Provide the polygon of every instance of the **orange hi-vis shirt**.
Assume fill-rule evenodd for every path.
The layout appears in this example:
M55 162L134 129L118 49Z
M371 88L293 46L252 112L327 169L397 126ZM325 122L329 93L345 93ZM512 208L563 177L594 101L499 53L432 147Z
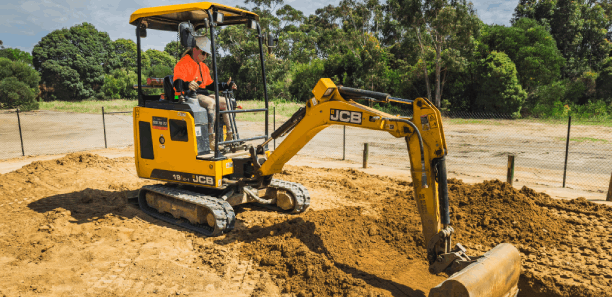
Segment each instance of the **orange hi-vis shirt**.
M209 85L213 83L213 81L210 75L210 71L208 67L202 62L196 63L190 55L185 55L176 65L174 69L174 76L173 80L181 79L186 82L192 82L195 78L197 82L202 82L199 87L204 88ZM180 95L180 93L176 91L175 95Z

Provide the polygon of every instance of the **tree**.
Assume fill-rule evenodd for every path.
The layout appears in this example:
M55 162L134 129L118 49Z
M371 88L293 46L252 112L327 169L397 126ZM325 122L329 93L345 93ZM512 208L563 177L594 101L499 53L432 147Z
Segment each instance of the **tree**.
M605 99L608 101L612 101L612 58L607 58L602 66L602 70L599 75L596 81L597 94L600 98Z
M1 50L0 48L0 57L8 58L9 59L13 61L20 61L30 65L32 65L32 57L30 53L14 48L4 48L3 46Z
M32 67L21 61L14 61L4 58L0 58L0 109L20 107L23 110L38 109L38 103L35 99L38 89L40 78L39 74Z
M185 50L186 49L182 47L178 41L172 41L165 45L164 52L168 53L169 55L170 56L176 59L180 59L182 54Z
M557 0L519 0L518 4L515 8L511 22L513 24L517 21L522 18L528 18L536 20L548 30L550 30L550 23L553 18L554 12L556 6Z
M129 39L120 38L112 42L112 46L115 59L112 69L122 68L131 71L137 71L137 46L135 42ZM151 62L149 57L146 51L141 51L141 66L143 70L151 67Z
M606 38L608 31L612 24L612 17L609 13L612 9L607 1L600 3L594 0L522 0L515 10L513 22L525 17L534 19L550 30L559 50L567 62L562 71L563 77L575 79L583 75L584 71L594 70L598 72L605 58L607 58L612 47L610 43Z
M0 108L3 109L15 108L19 107L22 110L29 110L38 109L39 106L37 101L35 99L35 93L24 83L20 81L14 77L10 77L0 81Z
M476 106L481 110L490 112L509 113L518 116L522 106L527 96L526 92L522 88L518 81L516 67L509 57L505 53L493 51L482 62L480 73L481 73L481 86L476 99Z
M55 30L44 37L33 49L33 65L41 74L42 82L54 89L53 97L65 100L79 100L94 97L104 82L104 73L103 64L113 60L112 43L107 33L97 31L93 25L86 22L66 29Z
M0 80L10 77L14 77L20 81L24 83L31 89L34 91L37 91L40 80L40 74L31 67L25 63L20 61L12 61L8 59L4 58L0 58Z
M168 75L172 75L174 66L176 62L175 58L171 56L165 51L160 51L153 49L146 50L146 54L150 61L151 67L145 72L145 76L149 77L153 77L162 78Z
M435 73L434 84L435 93L434 102L436 106L440 106L444 82L441 78L442 68L447 60L459 64L465 63L461 61L455 61L450 57L443 59L444 53L457 57L456 52L470 46L472 37L478 34L479 25L477 16L471 4L463 0L388 0L387 11L406 28L410 28L415 31L421 54L421 59L427 59L427 47L432 47L434 54ZM426 67L423 68L428 97L432 99L428 72ZM445 51L453 48L455 51Z
M518 78L523 88L527 91L532 91L539 86L549 84L559 79L565 60L556 46L555 41L545 27L541 25L535 20L527 18L522 18L515 21L511 27L507 27L498 25L486 26L482 34L482 39L483 47L481 47L484 58L490 51L497 51L506 53L511 60L515 63L518 74Z
M105 97L109 99L133 99L137 97L137 91L131 86L137 84L137 74L132 71L128 71L124 69L115 69L109 74L105 75L105 82L102 91Z

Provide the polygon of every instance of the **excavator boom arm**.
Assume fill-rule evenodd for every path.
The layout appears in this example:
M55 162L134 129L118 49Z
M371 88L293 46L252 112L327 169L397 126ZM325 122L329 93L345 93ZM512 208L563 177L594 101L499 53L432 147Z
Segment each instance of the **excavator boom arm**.
M264 152L263 147L272 139L288 135L258 168L256 175L263 180L269 180L273 174L281 172L284 165L296 154L320 131L332 125L342 125L387 132L398 138L403 137L407 144L415 198L421 219L431 273L445 272L453 276L431 291L430 296L445 296L449 294L456 296L515 296L520 272L520 258L516 249L510 244L500 245L483 256L470 258L461 244L451 247L451 237L454 231L450 224L449 205L445 157L448 153L439 110L426 98L411 100L392 97L388 94L336 86L330 79L322 78L313 91L314 96L284 124L271 135L273 136L256 150ZM359 104L351 99L364 99L380 102L394 102L412 105L413 114L412 118L394 116ZM483 276L484 281L474 280L474 276Z
M275 138L290 131L287 136L261 166L259 170L259 176L269 176L282 171L283 166L313 138L320 131L332 125L342 125L386 132L398 138L405 138L408 149L416 201L422 221L425 242L430 242L448 223L448 199L438 199L439 193L438 175L443 174L445 179L446 170L438 170L444 163L444 157L447 150L439 111L427 99L419 98L404 103L413 105L413 119L391 115L358 103L346 97L371 98L378 101L385 101L388 97L397 102L402 99L390 97L386 94L349 88L338 88L329 81L322 80L318 85L323 84L326 89L334 88L327 96L317 96L316 88L314 97L288 121L272 134ZM446 194L446 183L441 193ZM432 258L437 252L432 250Z

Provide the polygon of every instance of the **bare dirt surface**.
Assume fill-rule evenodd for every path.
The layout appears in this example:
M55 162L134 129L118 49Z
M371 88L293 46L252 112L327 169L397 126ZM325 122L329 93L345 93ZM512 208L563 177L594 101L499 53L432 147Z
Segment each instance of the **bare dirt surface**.
M257 206L238 206L236 230L222 237L206 238L151 218L125 201L140 187L154 182L139 179L135 174L133 159L129 157L111 159L79 152L55 160L37 161L0 177L0 296L95 296L187 295L192 296L426 296L430 289L447 277L428 274L420 223L410 184L405 180L369 174L353 169L327 169L289 166L275 178L303 183L311 192L312 204L308 211L299 215L280 214ZM609 288L612 284L610 207L578 199L568 201L556 200L527 188L518 190L496 180L472 185L451 178L449 185L452 207L452 220L457 231L456 241L468 246L470 254L480 254L500 242L511 242L520 250L522 259L521 296L612 296Z
M562 188L567 130L567 123L552 123L524 120L469 120L444 118L443 122L449 150L447 165L449 172L469 176L480 181L491 179L505 179L508 154L516 155L515 180L532 184ZM21 122L25 155L57 154L105 148L102 114L83 114L46 111L21 112ZM612 165L612 127L574 124L571 129L566 183L566 187L600 193L607 191ZM409 167L405 142L386 133L351 127L346 128L346 148L344 156L347 160L361 162L364 142L370 143L369 163L402 169ZM343 127L333 126L322 131L298 153L303 156L340 160L343 156ZM22 155L16 112L0 111L0 141L3 145L0 155L0 159L14 158ZM133 144L132 117L128 114L106 114L105 121L108 147L124 147ZM241 139L264 135L264 124L241 121L239 115L237 119ZM272 117L270 117L269 131L273 131ZM276 127L281 126L281 120L277 119Z

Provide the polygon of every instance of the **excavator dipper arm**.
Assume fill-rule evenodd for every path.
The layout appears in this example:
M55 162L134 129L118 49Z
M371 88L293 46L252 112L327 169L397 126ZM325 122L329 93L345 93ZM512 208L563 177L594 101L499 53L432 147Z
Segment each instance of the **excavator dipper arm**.
M408 149L414 188L415 198L421 219L431 273L445 272L453 276L431 291L429 296L447 296L448 292L454 296L515 296L518 291L517 286L520 273L520 258L517 250L511 244L502 244L480 257L469 257L461 244L451 247L451 238L454 231L450 224L449 205L445 159L447 148L439 110L428 100L424 98L409 100L392 97L388 94L336 86L330 79L322 78L313 91L314 96L284 124L272 134L270 138L259 147L257 151L263 151L263 147L271 140L286 135L285 139L267 158L262 164L257 164L256 177L262 180L270 180L272 175L281 172L284 165L296 154L320 131L332 125L343 125L387 132L396 137L405 139ZM413 105L413 118L394 116L362 105L350 99L367 99L379 102L397 102Z

